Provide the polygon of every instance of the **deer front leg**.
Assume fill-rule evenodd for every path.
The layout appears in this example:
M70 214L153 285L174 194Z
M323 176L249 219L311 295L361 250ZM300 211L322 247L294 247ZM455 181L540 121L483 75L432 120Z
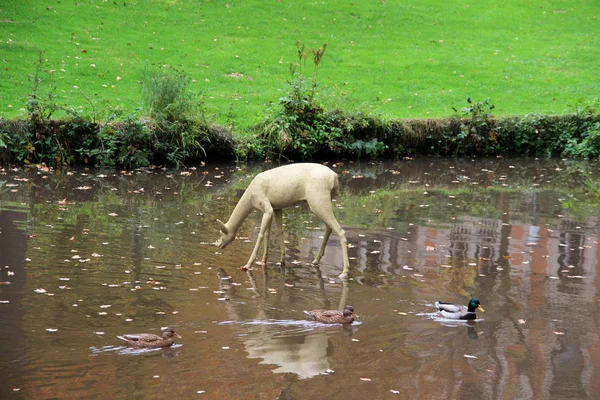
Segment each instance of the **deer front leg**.
M250 258L245 266L242 266L242 269L245 270L249 269L251 265L257 256L258 250L263 240L266 231L271 223L272 220L273 210L269 203L268 205L261 204L263 207L264 213L262 218L261 225L257 240Z
M275 222L278 228L280 234L279 238L280 250L281 254L280 259L280 265L285 265L285 251L284 233L282 221L282 210L275 210L274 212Z

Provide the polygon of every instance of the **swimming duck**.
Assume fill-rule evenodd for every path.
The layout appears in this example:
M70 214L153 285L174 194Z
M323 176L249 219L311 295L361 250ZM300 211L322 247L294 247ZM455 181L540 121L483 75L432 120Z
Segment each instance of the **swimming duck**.
M354 320L354 318L359 318L355 313L354 306L346 306L343 311L337 310L333 310L317 309L309 311L304 311L312 320L324 323L330 323L351 324Z
M461 320L473 320L477 318L475 310L480 310L478 311L484 312L484 310L481 306L479 300L475 298L471 298L467 306L460 305L444 302L436 302L435 305L438 309L443 317L450 319Z
M174 344L174 337L179 338L182 337L171 328L164 328L161 336L154 334L143 333L139 334L125 334L117 337L133 347L142 348L156 348L169 347Z

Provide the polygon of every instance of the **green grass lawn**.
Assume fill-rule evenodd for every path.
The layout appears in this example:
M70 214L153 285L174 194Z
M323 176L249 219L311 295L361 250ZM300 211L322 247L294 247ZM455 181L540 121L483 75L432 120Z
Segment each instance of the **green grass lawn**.
M217 122L233 121L240 128L260 122L269 102L275 102L286 92L290 63L297 62L296 39L312 49L328 43L319 71L319 99L329 107L339 107L349 111L369 109L391 118L422 118L453 115L452 107L465 107L467 97L477 101L490 97L498 115L569 112L578 101L588 102L600 96L600 3L594 0L545 1L500 0L450 2L443 0L318 1L262 0L228 1L212 0L132 1L80 0L3 0L0 6L0 117L25 116L26 95L31 91L39 50L43 51L43 93L54 83L58 103L106 118L111 107L123 107L128 114L141 106L141 77L148 64L167 64L186 72L193 80L193 89L205 94L207 108ZM310 58L305 71L312 73Z

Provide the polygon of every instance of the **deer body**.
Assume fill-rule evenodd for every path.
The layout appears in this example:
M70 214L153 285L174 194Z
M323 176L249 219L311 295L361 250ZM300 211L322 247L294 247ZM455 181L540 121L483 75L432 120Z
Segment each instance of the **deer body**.
M235 237L237 231L245 219L255 210L263 213L259 235L251 256L244 268L248 268L256 257L261 243L265 241L262 263L266 263L268 250L268 243L273 217L281 233L279 242L281 250L281 264L285 259L285 249L282 225L282 209L306 202L313 213L319 217L326 225L326 229L323 242L313 264L318 264L322 257L331 232L335 232L339 236L343 257L343 271L339 278L347 278L349 265L347 250L347 241L345 233L335 218L331 201L333 195L337 195L339 186L337 174L329 168L323 165L314 163L297 163L271 169L258 174L252 181L238 202L226 224L218 220L221 233L220 237L215 244L224 249Z

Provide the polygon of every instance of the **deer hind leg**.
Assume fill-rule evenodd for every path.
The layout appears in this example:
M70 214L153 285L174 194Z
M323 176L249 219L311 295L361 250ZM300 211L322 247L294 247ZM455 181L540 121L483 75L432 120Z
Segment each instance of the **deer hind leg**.
M327 242L332 231L339 237L343 260L343 272L338 276L342 279L348 278L349 263L347 241L345 231L343 230L333 214L333 208L331 202L331 196L329 192L325 194L310 197L307 202L311 211L321 219L327 226L322 245L316 258L313 263L318 264L324 253Z
M280 258L280 263L282 266L285 265L285 252L284 233L282 221L282 211L281 209L279 210L274 210L274 212L275 222L278 228L280 234L279 235L279 242L281 255Z
M264 266L268 265L267 264L268 249L271 230L273 223L274 222L270 222L267 226L265 230L264 238L263 239L264 244L263 247L264 247L262 259L261 261Z
M328 225L326 225L326 229L323 240L318 253L312 264L316 265L319 264L321 259L324 254L326 246L326 245L331 234L332 230Z

